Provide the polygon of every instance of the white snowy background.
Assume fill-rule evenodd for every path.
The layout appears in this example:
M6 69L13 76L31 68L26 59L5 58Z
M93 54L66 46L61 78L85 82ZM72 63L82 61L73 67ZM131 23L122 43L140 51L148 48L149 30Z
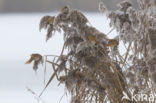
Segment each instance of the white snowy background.
M42 66L40 66L37 72L36 76L35 73L32 69L32 65L25 65L25 63L29 58L30 54L35 53L39 53L43 55L48 54L52 54L59 55L61 51L63 43L63 39L61 34L56 33L48 42L45 41L46 33L45 31L39 32L39 22L41 18L45 15L56 15L56 13L44 13L40 14L1 14L0 17L0 103L38 103L37 101L31 93L27 91L26 87L28 87L35 91L38 95L41 92L44 87L43 78L43 71L44 71ZM69 94L68 97L66 96L64 91L65 91L64 85L59 85L61 86L57 87L58 82L55 79L49 86L44 93L41 98L47 102L45 103L67 103L71 100L69 100ZM102 32L107 33L112 29L109 26L109 20L103 15L99 13L84 13L94 27L95 27ZM49 64L47 69L46 81L49 78L53 71L50 65ZM117 34L114 30L108 37L112 37ZM63 95L63 99L60 101L62 97Z

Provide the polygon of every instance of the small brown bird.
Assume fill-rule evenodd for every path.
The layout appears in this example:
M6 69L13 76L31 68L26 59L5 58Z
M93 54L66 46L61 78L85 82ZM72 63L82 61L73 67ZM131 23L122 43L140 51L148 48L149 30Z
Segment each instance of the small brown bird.
M48 23L50 24L54 24L54 21L55 17L53 16L48 18Z
M96 36L90 35L89 34L88 38L91 43L95 43L96 41Z
M41 55L39 54L31 54L31 55L30 59L24 64L29 64L33 61L34 61L33 68L35 71L38 69L38 65L41 64L43 64L43 59Z
M59 78L60 84L62 83L66 80L66 76L62 76Z
M54 23L55 16L51 16L47 15L47 16L42 17L40 21L39 28L40 31L42 28L47 29L47 28L49 24L53 25Z
M30 59L24 64L30 64L33 60L36 61L40 61L42 58L43 57L39 54L31 54L31 55Z
M117 44L118 46L118 41L114 39L109 39L108 44L107 42L107 46L112 47L116 46Z
M70 10L69 6L65 6L59 10L61 11L59 12L66 14L68 14Z

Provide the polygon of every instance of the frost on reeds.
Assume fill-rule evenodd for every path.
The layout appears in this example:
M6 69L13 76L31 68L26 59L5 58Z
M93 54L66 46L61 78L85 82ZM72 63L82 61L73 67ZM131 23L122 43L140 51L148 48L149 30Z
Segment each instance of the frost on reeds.
M54 16L45 16L41 19L40 24L40 30L43 28L47 30L47 40L49 40L55 32L63 32L64 40L64 46L62 52L60 56L50 55L45 56L51 56L55 59L52 61L50 61L46 58L45 62L52 64L54 72L40 95L41 96L44 91L51 82L55 76L60 83L64 83L66 88L71 95L71 103L131 103L135 103L136 101L131 102L127 100L122 100L123 92L130 96L130 89L134 89L139 92L148 93L150 94L156 90L156 6L154 1L150 0L138 0L138 9L134 8L132 4L126 0L119 3L119 10L113 11L107 11L106 7L100 1L99 8L102 13L106 13L107 16L110 20L110 26L117 30L118 35L115 39L110 39L103 33L97 30L95 27L91 26L88 20L80 11L69 8L69 6L66 6L61 9L58 15ZM120 53L118 47L121 45L121 41L125 47L126 51L124 53ZM63 53L64 49L68 49L68 53L66 54Z

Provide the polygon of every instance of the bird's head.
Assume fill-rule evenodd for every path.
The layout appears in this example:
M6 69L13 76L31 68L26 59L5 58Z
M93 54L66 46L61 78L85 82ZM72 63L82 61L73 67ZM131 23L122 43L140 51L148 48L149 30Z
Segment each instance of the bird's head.
M69 6L65 6L61 8L60 11L62 13L68 14L70 9Z

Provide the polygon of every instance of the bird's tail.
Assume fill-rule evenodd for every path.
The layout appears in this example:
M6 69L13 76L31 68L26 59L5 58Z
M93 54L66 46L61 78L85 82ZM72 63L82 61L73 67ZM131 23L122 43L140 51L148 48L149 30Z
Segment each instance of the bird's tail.
M32 57L24 64L30 64L32 62L33 58Z

